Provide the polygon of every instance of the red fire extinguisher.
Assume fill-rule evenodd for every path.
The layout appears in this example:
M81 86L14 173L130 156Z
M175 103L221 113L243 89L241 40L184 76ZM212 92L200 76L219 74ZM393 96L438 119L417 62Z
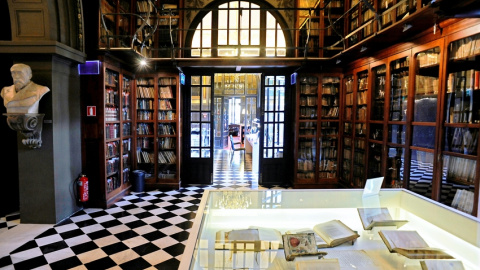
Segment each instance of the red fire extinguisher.
M88 189L88 179L85 174L84 176L83 173L78 180L77 182L78 188L78 198L80 202L87 202L89 198Z

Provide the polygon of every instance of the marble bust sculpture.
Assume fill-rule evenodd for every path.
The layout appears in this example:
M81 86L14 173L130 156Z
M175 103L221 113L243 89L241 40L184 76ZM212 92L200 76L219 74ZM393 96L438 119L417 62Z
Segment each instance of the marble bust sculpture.
M14 64L10 69L14 84L11 86L4 87L1 92L1 96L4 100L4 104L7 110L7 113L38 113L39 101L46 93L50 91L48 87L39 85L31 81L32 75L31 69L28 65L22 64Z

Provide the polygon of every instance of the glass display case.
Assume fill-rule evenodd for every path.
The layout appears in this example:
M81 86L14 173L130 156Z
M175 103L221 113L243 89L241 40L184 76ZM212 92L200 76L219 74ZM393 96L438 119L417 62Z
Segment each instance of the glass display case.
M295 269L297 262L323 260L327 258L337 258L340 265L347 267L342 269L421 269L421 262L425 259L409 259L402 255L390 252L378 234L383 230L416 231L430 247L440 249L454 257L451 261L460 261L465 269L476 269L480 263L480 245L479 241L480 219L472 217L452 208L425 198L405 189L382 189L378 195L364 197L361 188L347 190L287 190L233 191L209 190L204 192L179 268L183 270L190 269ZM267 236L262 233L273 231L282 236L288 231L302 230L334 219L339 220L360 235L354 242L345 243L334 248L318 248L328 254L322 259L317 256L297 257L292 261L286 261L282 243L281 236ZM390 226L365 230L359 216L358 208L377 208L386 207L394 220L407 220L406 224L398 228ZM259 231L261 240L235 245L222 245L221 233L248 228ZM362 254L364 260L360 261L355 255Z

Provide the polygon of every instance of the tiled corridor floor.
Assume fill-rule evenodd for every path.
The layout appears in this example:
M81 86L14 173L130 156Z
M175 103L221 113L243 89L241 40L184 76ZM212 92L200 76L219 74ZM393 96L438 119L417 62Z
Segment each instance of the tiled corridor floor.
M78 212L59 224L48 226L36 235L28 237L18 219L19 215L9 216L0 220L0 269L165 269L172 270L178 268L203 192L208 189L250 190L265 189L258 185L258 177L251 170L251 157L248 153L244 162L243 153L236 152L232 158L228 151L222 150L215 153L213 184L208 186L191 186L178 190L135 193L125 197L111 208L105 209L88 208ZM17 247L11 250L1 244L2 239L15 239Z

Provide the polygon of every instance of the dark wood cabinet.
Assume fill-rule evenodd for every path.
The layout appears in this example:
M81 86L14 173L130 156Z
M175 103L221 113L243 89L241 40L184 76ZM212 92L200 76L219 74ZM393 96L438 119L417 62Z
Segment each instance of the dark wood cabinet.
M83 134L85 153L85 171L89 179L89 204L93 207L108 207L128 193L131 187L130 177L133 166L133 150L134 140L132 110L133 75L105 59L100 66L100 73L96 75L83 75L83 83L86 94L84 100L87 112L83 122Z

